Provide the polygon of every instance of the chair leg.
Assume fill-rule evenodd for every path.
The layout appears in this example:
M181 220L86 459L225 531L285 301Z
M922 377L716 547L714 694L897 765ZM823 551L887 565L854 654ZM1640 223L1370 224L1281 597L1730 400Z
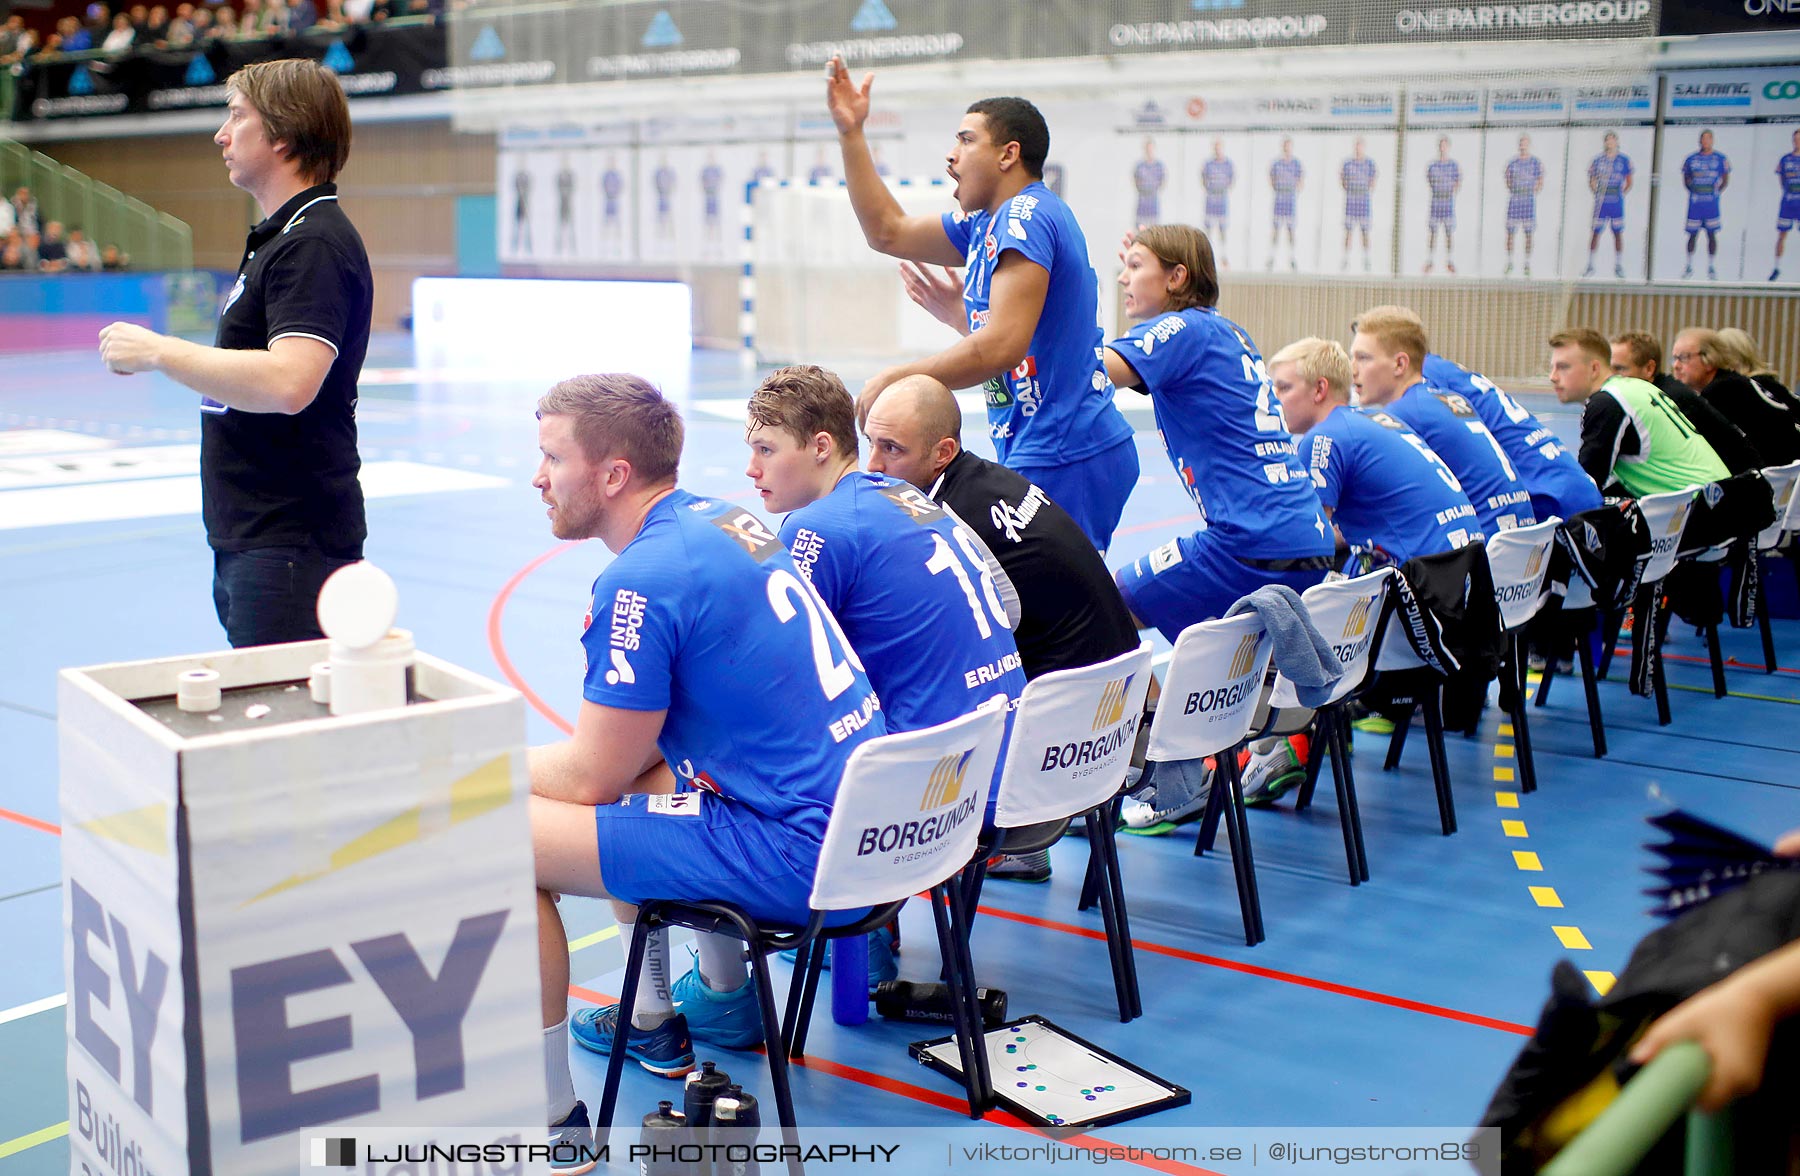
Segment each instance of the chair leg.
M772 1086L784 1143L788 1145L788 1169L791 1176L803 1176L795 1111L791 1089L788 1054L782 1046L781 1026L774 998L772 976L766 953L753 947L750 953L750 964L763 1027ZM748 934L752 929L743 928Z
M1705 633L1712 675L1715 698L1724 698L1728 694L1717 622L1705 626Z
M1392 771L1396 769L1400 761L1414 713L1409 709L1405 715L1395 721L1383 765L1383 771Z
M1545 656L1545 664L1540 676L1540 680L1532 704L1537 707L1544 707L1547 701L1552 680L1555 676L1556 656ZM1577 640L1585 640L1584 637Z
M1623 613L1617 615L1604 611L1600 616L1601 624L1600 631L1604 645L1596 670L1598 680L1607 680L1621 635L1623 620Z
M1305 778L1297 795L1295 808L1297 812L1305 811L1311 806L1326 752L1325 734L1326 726L1322 712L1315 720L1308 743L1308 757L1305 766Z
M1440 815L1441 834L1448 836L1457 832L1454 798L1451 790L1444 737L1441 696L1441 684L1434 684L1425 694L1422 706L1432 773Z
M1078 912L1084 912L1092 908L1097 901L1101 878L1101 867L1090 853L1077 908ZM1122 794L1115 796L1107 807L1107 818L1115 829L1119 828L1124 798Z
M1602 711L1597 686L1592 636L1591 632L1582 636L1577 643L1577 648L1595 757L1604 758L1607 753Z
M1346 765L1337 743L1338 712L1336 706L1320 714L1317 739L1326 746L1324 753L1329 756L1347 862L1350 884L1357 887L1362 880L1362 872L1351 824L1349 795L1346 788Z
M1118 971L1126 983L1122 995L1132 1019L1142 1015L1141 989L1139 985L1120 862L1114 828L1102 823L1098 832L1116 913L1117 937L1109 940L1109 950L1118 960Z
M1260 892L1255 873L1254 856L1249 830L1247 811L1242 788L1243 780L1241 768L1234 761L1230 776L1231 802L1237 815L1241 838L1246 880L1249 887L1251 909L1255 919L1255 935L1257 944L1266 938L1260 900Z
M827 942L815 940L800 949L796 959L794 978L790 981L789 1018L785 1036L789 1056L793 1058L805 1057L805 1044L828 949Z
M1259 892L1256 884L1246 809L1243 803L1240 777L1234 759L1228 775L1223 770L1215 776L1214 788L1224 796L1224 816L1234 867L1247 946L1254 946L1263 939Z
M1128 991L1129 983L1117 945L1122 942L1119 912L1112 880L1107 874L1105 852L1097 813L1091 811L1086 818L1091 853L1102 862L1103 882L1100 892L1100 903L1121 1023L1132 1020Z
M1341 709L1333 721L1333 738L1336 746L1333 755L1334 763L1341 760L1343 767L1343 788L1348 800L1347 809L1360 881L1369 881L1369 872L1360 817L1360 809L1355 787L1353 762L1351 752L1350 729Z
M1511 715L1517 758L1519 781L1523 792L1529 793L1537 791L1534 753L1529 726L1528 711L1524 701L1524 679L1525 667L1522 657L1523 650L1515 636L1514 654L1520 689L1515 692L1514 705Z
M1221 817L1224 813L1225 794L1221 787L1223 775L1223 765L1228 758L1235 768L1238 745L1217 753L1214 757L1215 765L1206 807L1197 834L1193 856L1200 856L1214 847Z
M653 920L644 917L646 913L641 908L627 955L626 969L620 997L620 1010L614 1039L608 1061L602 1097L595 1126L596 1134L603 1143L610 1134L626 1057L627 1036Z
M1777 670L1777 660L1767 599L1765 591L1759 591L1756 610L1765 663L1765 673L1772 674ZM1752 554L1759 586L1767 586L1767 565L1762 552L1756 549Z
M991 1099L991 1087L987 1068L985 1035L975 994L975 979L968 946L968 929L959 893L952 884L933 889L934 912L952 996L952 1008L969 1105L969 1118L980 1119Z

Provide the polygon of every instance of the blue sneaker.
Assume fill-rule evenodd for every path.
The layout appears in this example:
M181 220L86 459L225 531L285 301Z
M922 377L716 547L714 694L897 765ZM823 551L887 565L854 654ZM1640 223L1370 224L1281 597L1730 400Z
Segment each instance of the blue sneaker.
M762 1045L764 1038L753 978L749 979L735 991L717 992L709 987L701 974L696 955L690 970L671 985L671 995L679 1014L685 1018L692 1037L727 1049L746 1050Z
M631 1025L627 1039L627 1054L650 1072L669 1078L681 1078L694 1068L695 1060L688 1024L679 1011L654 1029L644 1030ZM614 1004L601 1008L589 1007L575 1011L570 1018L570 1033L573 1040L582 1047L598 1054L609 1056L616 1031L620 1005Z
M580 1176L593 1170L597 1166L598 1156L587 1109L584 1102L577 1101L569 1114L559 1123L550 1125L548 1132L548 1144L550 1151L549 1170L561 1176Z
M879 983L898 979L898 966L895 958L899 951L897 937L891 927L883 926L868 935L868 984L871 994ZM814 945L827 953L823 970L828 972L831 968L829 943L824 942ZM795 962L797 952L791 950L781 953L781 958L790 963Z

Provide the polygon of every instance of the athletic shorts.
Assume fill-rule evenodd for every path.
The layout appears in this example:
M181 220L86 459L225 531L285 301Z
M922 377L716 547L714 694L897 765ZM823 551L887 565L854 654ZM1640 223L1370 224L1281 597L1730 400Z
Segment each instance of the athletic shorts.
M1710 233L1716 233L1721 228L1721 220L1717 200L1705 202L1690 202L1684 230L1691 234L1703 229Z
M596 807L595 822L602 883L610 896L633 904L653 899L730 901L759 921L802 926L810 916L810 897L820 847L804 836L742 804L696 790L667 795L628 795L615 804ZM826 922L837 926L862 917L865 909L831 913Z
M1369 228L1372 220L1370 197L1363 196L1359 198L1351 198L1346 201L1345 212L1345 221L1346 229L1360 227L1365 229Z
M1428 214L1428 227L1441 227L1451 231L1455 229L1455 212L1453 202L1444 199L1434 198L1430 202Z
M1209 195L1206 199L1205 206L1205 217L1210 220L1216 220L1223 221L1228 215L1228 202L1226 197Z
M1777 230L1786 231L1800 226L1800 198L1784 197L1778 211Z
M1135 616L1173 642L1188 626L1222 616L1238 599L1266 585L1277 582L1300 592L1321 582L1331 569L1279 572L1252 567L1227 554L1222 543L1203 530L1168 542L1120 570L1117 577L1125 600Z
M1159 203L1156 197L1145 197L1141 196L1138 198L1136 215L1139 223L1154 223L1159 217Z
M1127 499L1138 481L1140 466L1135 440L1127 438L1116 446L1086 458L1056 466L1015 465L1010 467L1044 490L1047 496L1069 515L1103 554L1117 526Z
M1597 207L1592 224L1592 231L1597 233L1609 228L1616 232L1622 232L1625 220L1623 209L1619 203L1602 203Z

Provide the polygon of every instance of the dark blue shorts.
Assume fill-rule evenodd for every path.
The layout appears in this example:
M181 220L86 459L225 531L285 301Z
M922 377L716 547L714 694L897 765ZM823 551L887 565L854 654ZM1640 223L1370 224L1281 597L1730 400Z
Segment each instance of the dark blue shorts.
M1140 468L1135 440L1128 438L1111 448L1083 459L1057 466L1012 466L1016 471L1043 489L1050 499L1068 513L1101 553L1106 550L1121 517L1125 503L1138 481Z
M810 898L819 850L818 844L748 807L705 792L684 792L666 796L628 795L617 803L595 809L597 845L603 886L611 897L634 904L654 899L731 902L760 922L800 926L810 918ZM826 923L841 926L865 915L866 907L830 914Z
M1222 544L1204 531L1178 538L1154 550L1119 571L1118 578L1123 595L1133 614L1172 642L1190 625L1223 616L1238 599L1272 582L1301 591L1323 581L1329 569L1278 572L1252 567L1224 552Z

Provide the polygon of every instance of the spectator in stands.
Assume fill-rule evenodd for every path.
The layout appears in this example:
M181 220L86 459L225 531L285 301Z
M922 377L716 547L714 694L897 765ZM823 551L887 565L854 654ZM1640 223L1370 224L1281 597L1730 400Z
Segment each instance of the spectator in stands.
M1788 406L1790 412L1800 413L1800 402L1786 384L1763 357L1754 337L1740 328L1729 327L1718 329L1720 347L1727 360L1726 366L1750 379L1757 385Z
M1719 344L1717 333L1705 328L1687 328L1677 336L1671 356L1675 376L1702 396L1753 439L1763 461L1776 466L1800 459L1800 422L1787 406L1744 375L1729 369L1726 354Z
M61 39L61 51L68 53L83 52L93 47L92 39L86 28L82 25L78 17L71 15L64 18L58 22L57 31Z
M177 5L173 19L169 23L166 38L167 45L178 47L189 45L196 39L196 31L193 18L195 6L185 2Z
M92 241L87 238L80 226L71 226L68 233L67 248L68 268L72 271L92 272L100 270L100 257Z
M14 230L5 237L4 244L0 246L0 271L21 271L27 268L22 237Z
M39 231L38 206L28 187L20 186L12 197L11 203L14 215L14 223L21 235L28 238L36 235Z
M1615 479L1630 496L1637 497L1719 481L1730 472L1675 404L1653 385L1630 376L1609 375L1611 351L1605 337L1590 329L1571 329L1552 335L1550 378L1557 397L1563 404L1583 404L1579 461L1602 488Z
M1660 342L1647 332L1634 331L1615 336L1611 341L1611 369L1615 375L1630 377L1651 383L1673 401L1733 474L1761 468L1764 464L1758 450L1742 430L1696 392L1663 370L1663 350Z
M45 273L62 273L68 268L67 244L64 235L64 228L60 221L49 221L46 226L38 247L38 269Z
M150 9L146 24L140 36L140 43L161 46L167 43L170 24L169 12L166 6L159 4Z
M8 60L17 49L20 37L26 31L23 16L13 12L6 20L3 26L0 26L0 61Z
M128 268L130 262L129 255L120 250L116 244L109 244L104 247L101 256L101 267L105 272L120 271Z
M252 38L266 35L262 0L242 0L241 14L238 21L238 35L242 38Z
M216 33L216 27L213 22L213 14L210 8L203 6L195 10L191 19L193 30L193 41L199 43L212 39Z
M314 0L288 0L287 11L287 24L289 32L295 34L303 33L318 23L318 11Z
M11 51L0 58L0 66L17 64L37 51L38 47L38 37L34 30L26 26L18 31Z
M212 36L218 39L233 39L243 35L239 21L237 9L229 5L224 5L217 8L212 27Z
M111 30L101 44L101 48L108 53L122 53L130 50L135 42L137 33L128 15L123 12L114 16Z
M127 12L138 43L148 43L149 11L145 4L133 4Z

